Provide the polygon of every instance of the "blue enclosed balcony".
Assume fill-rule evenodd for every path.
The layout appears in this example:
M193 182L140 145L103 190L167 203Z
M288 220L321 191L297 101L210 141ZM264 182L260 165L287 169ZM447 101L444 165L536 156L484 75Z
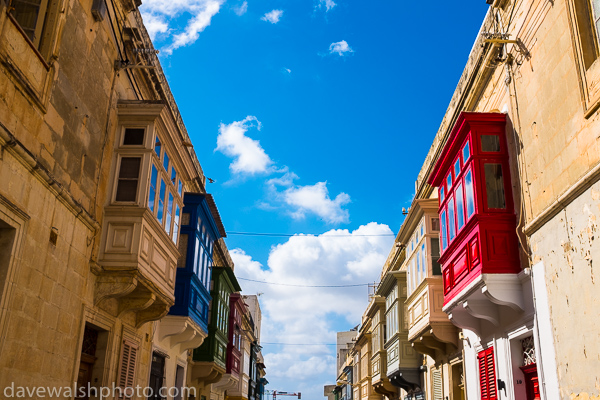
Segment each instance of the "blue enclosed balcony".
M209 305L211 300L210 287L213 265L213 251L215 242L226 235L217 208L211 195L202 193L185 193L180 235L179 250L182 256L179 260L176 274L175 293L175 303L171 308L166 320L173 322L173 327L169 330L174 332L182 330L177 336L192 336L196 338L190 345L194 348L199 346L208 333L208 321Z

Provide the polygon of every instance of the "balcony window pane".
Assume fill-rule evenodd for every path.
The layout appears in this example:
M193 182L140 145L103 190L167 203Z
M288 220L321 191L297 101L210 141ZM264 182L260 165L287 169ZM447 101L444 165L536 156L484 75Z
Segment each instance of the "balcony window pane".
M161 223L162 224L163 223L164 211L164 205L166 189L163 179L160 179L160 191L158 203L158 207L157 218Z
M141 159L140 157L123 157L121 160L116 196L116 201L135 201L136 199Z
M145 128L126 128L124 134L123 145L144 145L144 140Z
M174 186L178 185L177 184L177 175L176 170L173 166L171 173L171 181Z
M454 174L455 180L460 174L461 169L460 160L460 156L456 161L454 165Z
M177 243L179 230L180 218L180 209L179 205L175 205L175 214L173 228L173 241L176 245Z
M13 0L13 2L8 4L12 5L12 9L9 7L9 11L18 23L21 28L32 42L35 42L35 33L38 22L40 7L41 9L41 0L31 0L27 1L19 0Z
M158 157L160 158L161 152L161 144L160 140L157 135L154 146L154 149Z
M178 182L178 193L180 197L184 196L182 195L182 191L183 185L181 179L179 179Z
M447 185L449 193L450 193L450 191L452 187L452 174L450 173L447 178Z
M469 142L467 141L462 151L463 159L463 163L466 163L470 156L470 151Z
M420 251L418 251L416 255L416 262L415 281L415 289L420 284L421 278L421 262Z
M484 169L486 185L487 201L488 208L503 209L506 207L502 166L499 164L484 164Z
M170 162L168 154L167 154L165 150L165 152L163 162L163 166L165 170L168 174L169 168L169 162Z
M449 197L448 206L448 238L450 243L454 238L455 236L455 208L454 202L452 197Z
M465 180L466 203L467 219L471 217L475 210L474 203L473 182L471 169L465 175L464 182Z
M156 165L152 164L151 176L150 181L150 185L148 201L148 206L150 210L151 210L153 214L155 210L156 190L158 175Z
M198 237L196 237L195 240L195 250L194 255L193 270L194 274L198 275L198 267L200 260L199 261L200 255L200 243Z
M432 274L435 275L441 275L441 266L438 261L440 256L439 245L439 240L435 238L431 238L431 242Z
M440 214L441 224L441 231L442 245L442 249L448 248L447 247L447 243L446 216L446 212L445 210Z
M421 279L425 278L427 275L427 271L426 252L426 247L424 242L422 245L421 251L421 255L422 261L421 260L422 272L422 277Z
M462 188L462 184L457 185L456 194L456 211L458 230L460 230L463 226L465 221L464 214L463 193Z
M439 218L432 218L431 221L431 229L436 232L440 230L440 222Z
M442 186L440 189L440 202L444 202L443 201L445 197L444 191L444 187Z
M168 200L166 212L166 223L165 228L167 235L170 235L171 231L172 214L173 210L173 196L171 192L169 192L168 196Z
M482 152L499 152L500 150L500 145L499 136L497 135L482 135L481 138L481 148Z

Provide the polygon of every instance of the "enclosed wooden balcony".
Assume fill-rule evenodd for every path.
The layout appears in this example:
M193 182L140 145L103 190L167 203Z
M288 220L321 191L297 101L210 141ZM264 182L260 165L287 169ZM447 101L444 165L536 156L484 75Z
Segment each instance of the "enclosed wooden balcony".
M502 315L509 309L518 312L524 309L520 274L519 243L516 231L517 224L515 212L510 169L511 165L506 137L506 116L501 113L464 113L460 116L431 174L429 183L439 188L439 206L441 249L440 263L442 267L444 290L444 310L457 326L477 331L481 330L481 321L498 326Z
M438 276L425 278L407 300L409 328L408 340L412 343L413 347L420 353L428 355L436 360L438 351L441 355L453 352L457 349L458 331L454 325L448 320L448 316L442 310L444 298L442 278Z

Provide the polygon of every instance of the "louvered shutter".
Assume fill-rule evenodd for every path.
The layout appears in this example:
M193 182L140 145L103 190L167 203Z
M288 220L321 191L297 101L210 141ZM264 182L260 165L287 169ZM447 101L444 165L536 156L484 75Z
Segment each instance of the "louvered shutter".
M120 369L119 378L119 386L121 390L120 396L117 398L120 400L129 399L133 398L130 396L126 396L126 394L133 394L134 381L138 348L137 344L127 341L123 341L123 345ZM133 388L126 391L125 393L126 388Z
M483 400L497 400L496 380L493 347L491 347L478 353L478 358L480 378L481 398Z
M439 369L437 370L433 370L432 373L432 386L433 400L443 400L443 396L442 379L441 370Z

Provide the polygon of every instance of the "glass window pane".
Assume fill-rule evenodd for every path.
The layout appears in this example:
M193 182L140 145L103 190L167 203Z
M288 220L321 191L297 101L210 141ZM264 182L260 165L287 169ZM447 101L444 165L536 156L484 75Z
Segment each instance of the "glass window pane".
M455 180L460 174L461 169L460 160L460 156L456 161L454 165L454 174Z
M193 266L193 271L197 276L198 272L198 268L200 253L200 243L198 237L196 237L195 240L195 248Z
M463 226L465 221L464 214L463 193L462 188L462 184L457 185L456 194L456 211L458 230L460 230Z
M432 231L439 231L440 229L440 227L439 218L432 218L431 221Z
M179 205L175 205L175 212L173 228L173 241L176 245L177 243L179 230L180 218L180 209Z
M448 238L450 243L454 238L455 236L455 207L454 202L452 197L449 197L448 206Z
M444 192L444 188L443 185L440 189L440 202L443 202L445 196Z
M469 141L467 141L462 151L463 159L463 163L466 163L470 156L470 148Z
M39 13L41 5L41 0L30 0L26 1L20 0L13 0L13 2L8 4L12 5L12 9L9 7L9 11L32 42L35 42L35 33L38 21Z
M166 150L164 155L163 162L163 166L165 170L168 174L169 168L169 162L170 162L168 154L167 155Z
M503 209L506 207L505 199L504 184L502 169L501 164L484 164L484 169L486 185L487 201L488 208Z
M448 191L450 194L450 191L452 187L452 174L450 173L447 178L447 183Z
M177 176L176 170L173 166L171 173L171 181L173 185L177 185L177 180L176 176Z
M441 224L441 231L442 245L442 249L444 249L447 247L447 243L446 216L446 212L445 210L440 214Z
M415 280L415 288L418 286L421 280L421 261L420 252L417 252L416 257L416 261Z
M123 157L121 160L116 195L116 201L135 201L136 199L141 159L140 157Z
M166 213L166 220L165 229L167 234L170 235L171 231L172 214L173 210L173 196L171 192L169 192Z
M465 180L466 203L467 215L467 219L472 216L475 210L474 203L473 182L471 169L465 175L464 182Z
M144 140L145 128L126 128L124 135L123 145L144 145Z
M158 205L157 218L161 223L163 222L164 212L165 191L165 184L163 180L164 179L160 179L160 192L158 201Z
M160 158L161 148L161 144L160 140L157 135L155 142L154 149L159 158Z
M424 242L422 245L421 251L422 263L421 261L422 271L422 277L424 278L426 275L427 266L426 257L427 253L426 252L426 247Z
M439 241L438 239L432 238L431 240L431 244L432 266L432 274L435 275L441 275L441 266L438 261L440 256Z
M178 192L180 197L182 197L182 191L183 185L181 180L182 179L178 180Z
M499 152L500 150L500 145L499 136L497 135L481 135L481 148L482 152Z
M153 213L154 213L155 207L156 187L157 183L157 171L156 167L153 163L152 166L152 170L150 180L150 185L148 201L148 206Z

